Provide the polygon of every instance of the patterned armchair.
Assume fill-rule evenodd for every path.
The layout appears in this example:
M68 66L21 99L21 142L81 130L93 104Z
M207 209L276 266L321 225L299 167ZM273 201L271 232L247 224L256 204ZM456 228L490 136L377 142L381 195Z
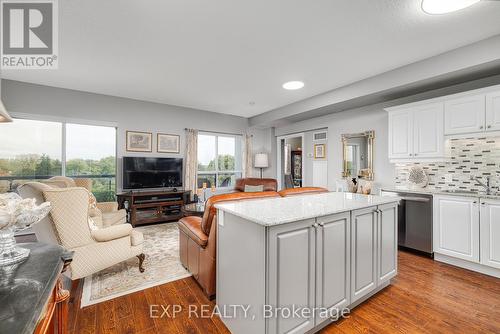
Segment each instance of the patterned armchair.
M126 212L124 209L118 210L118 204L115 202L97 202L92 194L90 201L94 203L95 207L90 210L90 215L98 226L110 226L125 223L126 221ZM92 180L88 178L77 178L73 179L65 176L54 176L43 183L45 183L62 188L73 187L82 187L86 189L91 193L92 191Z
M72 280L79 279L136 256L139 258L139 271L144 272L142 265L144 259L143 248L143 233L134 230L130 224L124 223L107 226L100 226L89 217L89 201L90 197L88 190L80 187L60 188L37 182L29 182L19 187L18 191L23 198L36 198L37 202L49 201L53 205L49 216L33 227L39 241L52 243L55 241L67 249L74 252L73 260L70 266Z

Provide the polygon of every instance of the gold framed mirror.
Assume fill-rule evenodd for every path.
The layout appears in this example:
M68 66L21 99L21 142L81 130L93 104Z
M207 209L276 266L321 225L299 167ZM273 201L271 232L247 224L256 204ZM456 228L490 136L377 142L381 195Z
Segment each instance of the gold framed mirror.
M360 133L350 134L343 134L341 139L343 148L343 170L342 175L344 178L353 177L360 178L366 180L374 180L373 164L374 132L375 131L371 130Z

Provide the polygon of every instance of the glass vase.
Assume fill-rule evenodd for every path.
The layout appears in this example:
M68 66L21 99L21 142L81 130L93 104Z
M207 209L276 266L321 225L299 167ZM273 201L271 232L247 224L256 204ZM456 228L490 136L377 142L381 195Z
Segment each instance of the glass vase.
M0 266L6 266L21 262L27 259L30 253L29 249L24 248L17 246L14 236L14 232L11 228L7 228L0 231Z

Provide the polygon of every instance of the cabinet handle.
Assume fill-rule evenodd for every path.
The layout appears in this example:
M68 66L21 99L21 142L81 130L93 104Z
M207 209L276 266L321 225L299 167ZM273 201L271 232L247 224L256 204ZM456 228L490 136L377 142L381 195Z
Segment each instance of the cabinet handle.
M320 222L322 223L319 223L319 226L324 227L324 222Z
M481 126L480 125L479 129L483 129L485 127Z
M318 226L317 222L316 224L315 222L312 226L312 227L317 228Z
M492 126L493 125L488 125L487 127L489 130Z
M482 201L481 205L485 205L487 203L483 202Z
M415 153L414 155L417 156L419 154Z
M477 201L474 201L473 204L477 204Z
M413 156L414 155L410 153L409 156Z

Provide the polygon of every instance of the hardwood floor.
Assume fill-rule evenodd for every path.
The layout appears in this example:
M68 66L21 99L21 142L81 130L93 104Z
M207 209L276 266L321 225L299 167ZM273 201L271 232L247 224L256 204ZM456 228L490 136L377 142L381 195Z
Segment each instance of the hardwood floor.
M500 279L491 277L444 264L406 252L399 252L399 273L393 284L353 310L350 317L333 324L324 329L321 333L500 333ZM219 318L204 319L188 317L187 305L215 305L205 297L196 283L191 277L80 309L81 283L72 293L69 328L71 334L90 333L118 333L122 334L141 333L229 333ZM184 306L184 310L174 318L149 318L149 304L161 304L165 305L180 304Z

